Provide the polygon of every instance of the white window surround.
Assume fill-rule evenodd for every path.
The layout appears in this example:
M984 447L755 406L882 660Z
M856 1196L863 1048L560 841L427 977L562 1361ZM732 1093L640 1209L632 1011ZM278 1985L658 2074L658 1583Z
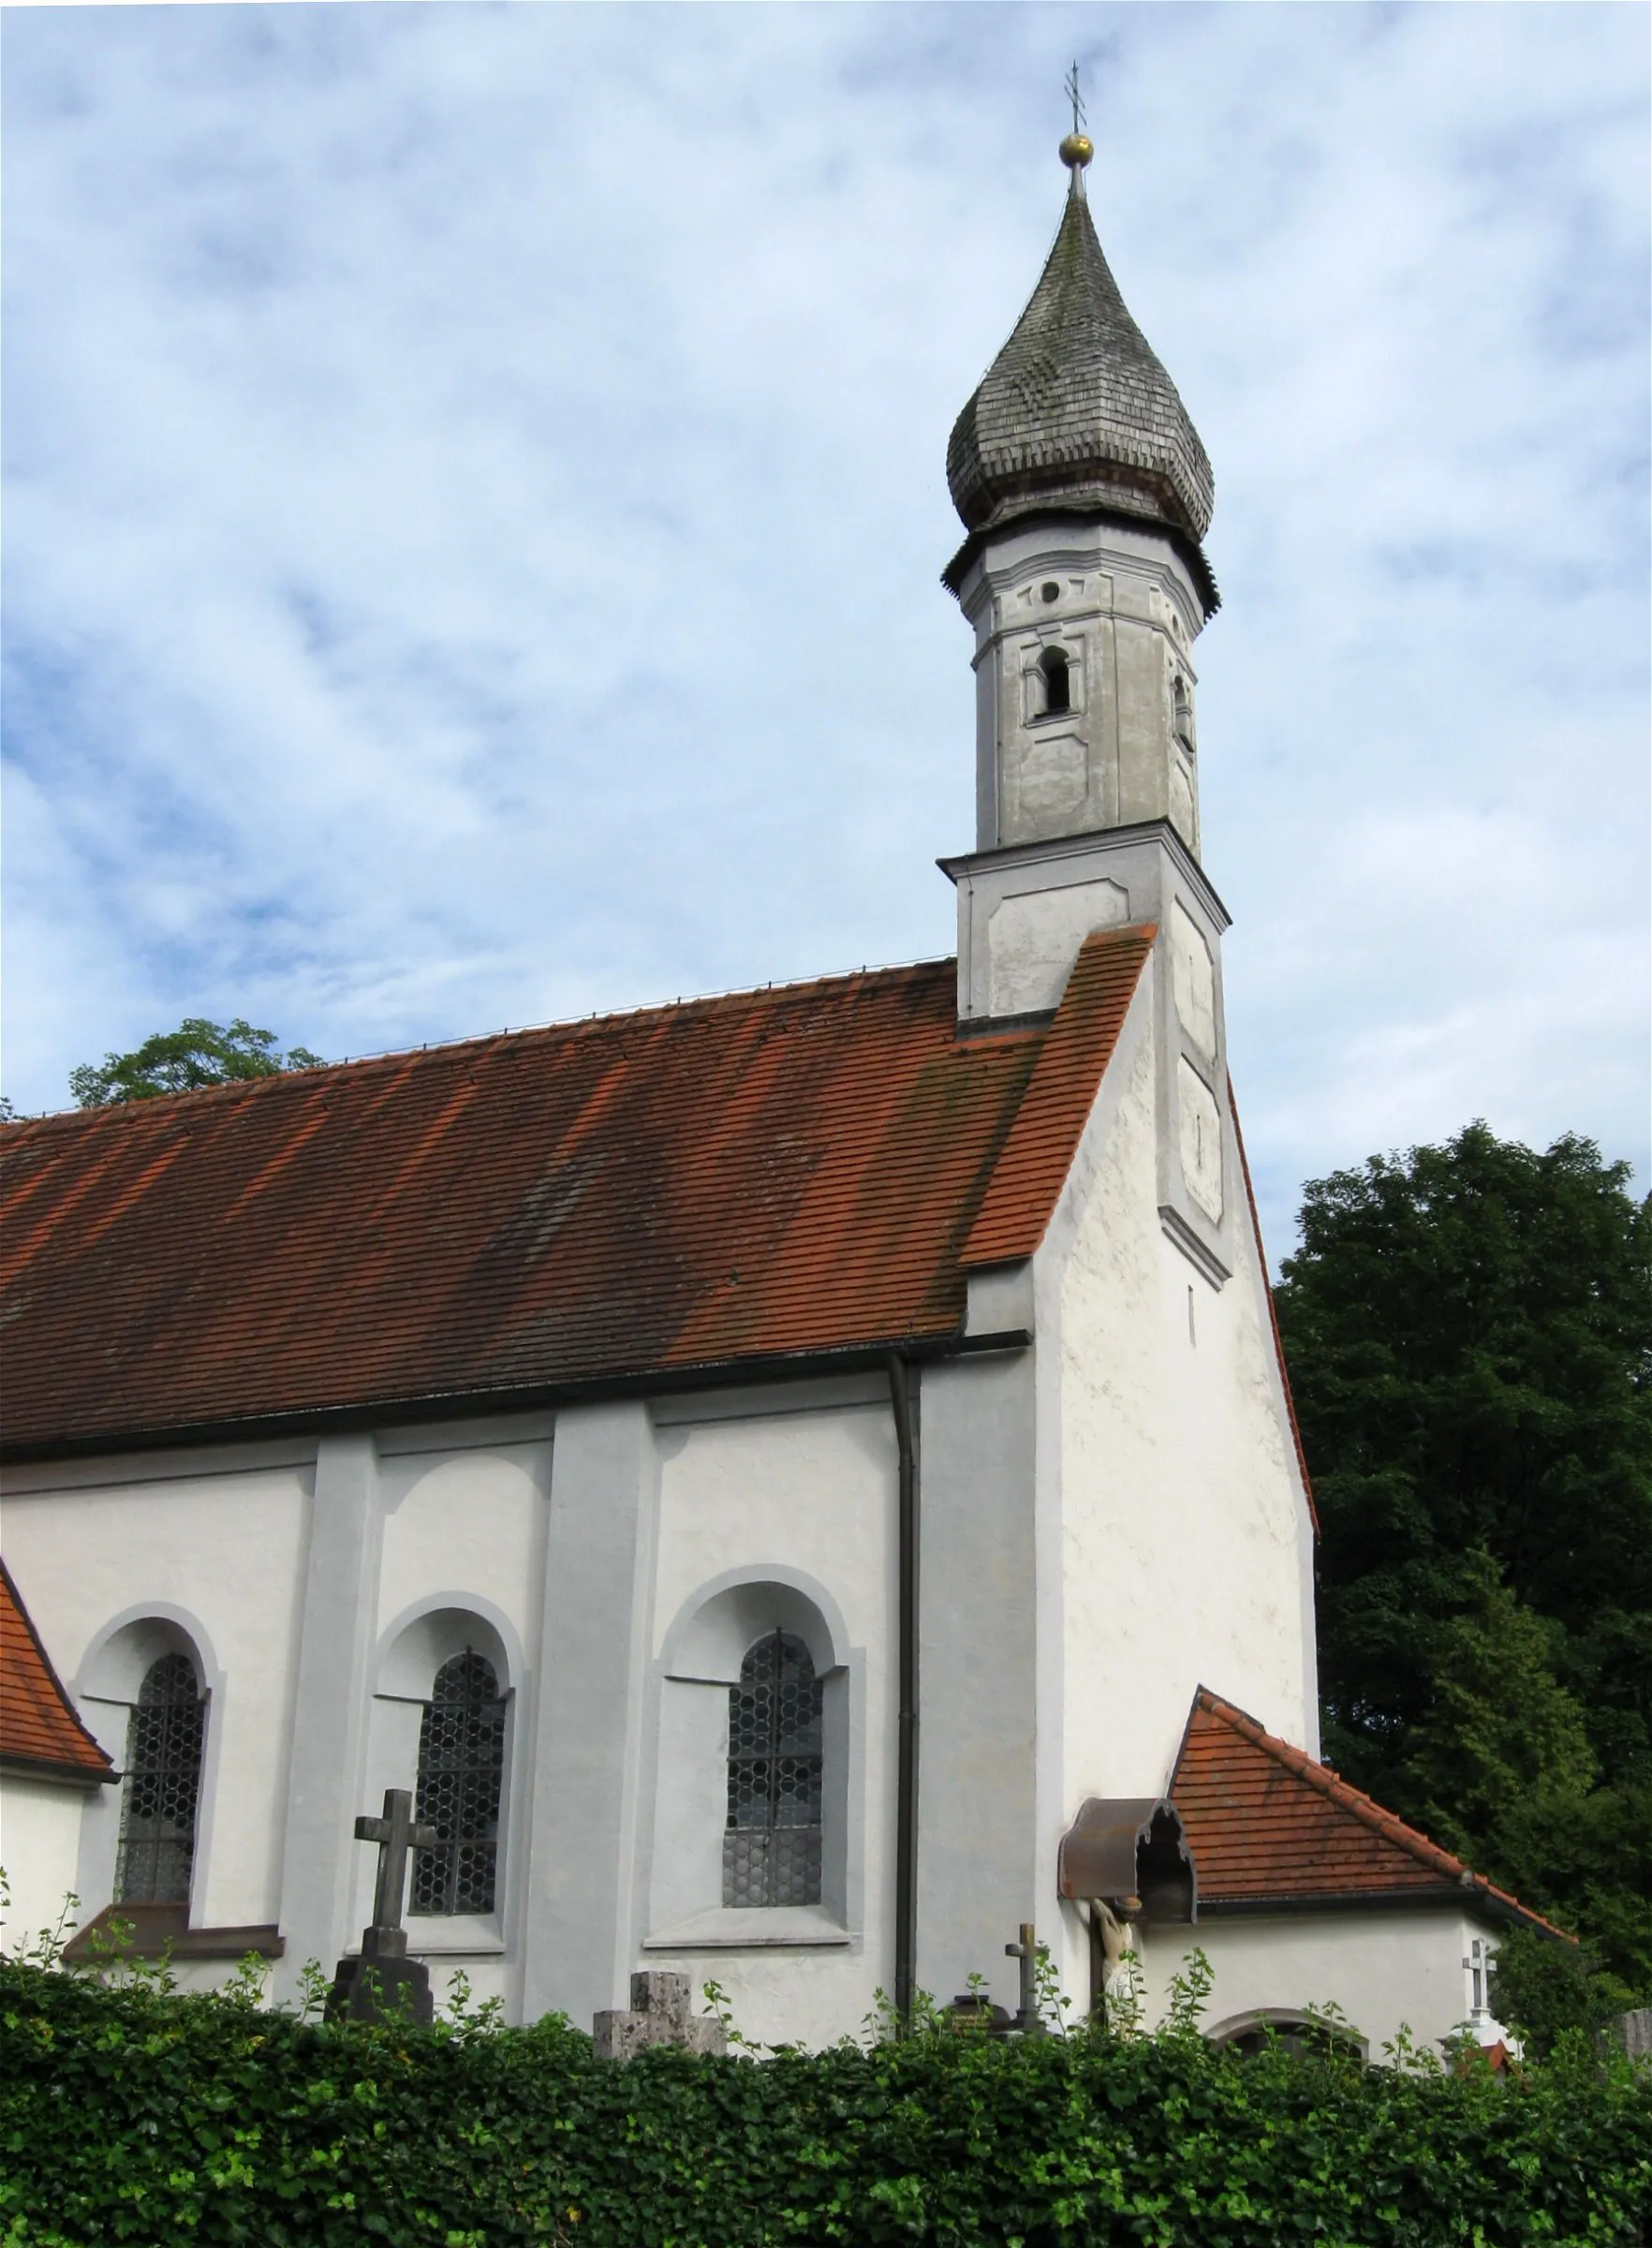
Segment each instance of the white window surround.
M1083 717L1086 709L1085 643L1083 634L1059 629L1044 631L1021 644L1021 721L1024 728L1032 729L1060 721ZM1066 658L1068 666L1068 701L1065 707L1050 710L1046 701L1046 681L1040 658L1052 648Z
M1303 2033L1311 2037L1321 2037L1365 2061L1369 2059L1369 2041L1353 2024L1339 2019L1326 2019L1317 2015L1311 2007L1266 2005L1246 2010L1203 2028L1202 2034L1206 2042L1218 2047L1266 2032L1281 2037Z
M143 1679L153 1663L168 1653L181 1652L191 1662L205 1706L199 1784L197 1797L188 1910L189 1927L204 1927L221 1746L225 1679L200 1619L170 1603L155 1603L123 1611L93 1636L73 1684L72 1697L84 1723L119 1768L125 1765L131 1715ZM112 1900L125 1785L99 1790L82 1815L76 1888L84 1920Z
M738 1909L717 1906L672 1927L657 1929L643 1940L644 1950L690 1950L849 1946L853 1941L850 1931L824 1906L790 1906Z
M858 1943L863 1880L860 1812L864 1763L863 1654L849 1648L841 1614L823 1586L788 1567L760 1565L715 1579L690 1596L666 1635L654 1680L655 1748L654 1825L651 1875L642 1947L649 1951L848 1946ZM819 1905L729 1908L721 1903L728 1781L729 1696L749 1647L778 1627L804 1640L823 1688L822 1886Z
M480 1958L500 1956L509 1950L506 1901L519 1848L514 1810L521 1792L511 1784L518 1743L516 1721L523 1660L509 1623L486 1603L466 1594L444 1592L397 1618L380 1637L368 1733L363 1807L376 1812L387 1787L417 1788L420 1730L436 1673L445 1662L467 1647L487 1657L507 1704L505 1748L499 1811L494 1912L486 1915L404 1915L410 1957ZM357 1902L348 1949L356 1950L371 1896L372 1853L353 1844L360 1854L354 1871Z

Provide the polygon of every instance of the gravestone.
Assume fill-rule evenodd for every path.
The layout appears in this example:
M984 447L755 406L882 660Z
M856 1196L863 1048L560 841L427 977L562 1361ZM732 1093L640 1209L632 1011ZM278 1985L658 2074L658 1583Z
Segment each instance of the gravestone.
M669 2045L701 2053L723 2054L728 2050L724 2024L715 2017L692 2015L689 1978L685 1974L662 1971L646 1971L631 1975L631 2009L605 2009L594 2015L593 2042L596 2057L622 2062L651 2047Z
M1652 2062L1652 2008L1642 2008L1624 2013L1619 2019L1621 2035L1626 2049L1631 2059L1643 2062Z
M369 2021L403 2019L423 2028L431 2025L434 2009L427 1967L406 1958L406 1933L402 1925L408 1848L434 1848L440 1839L434 1828L413 1824L410 1791L391 1789L385 1792L382 1816L359 1816L355 1824L355 1839L376 1842L379 1849L372 1924L364 1930L360 1955L340 1960L325 2008L325 2019Z

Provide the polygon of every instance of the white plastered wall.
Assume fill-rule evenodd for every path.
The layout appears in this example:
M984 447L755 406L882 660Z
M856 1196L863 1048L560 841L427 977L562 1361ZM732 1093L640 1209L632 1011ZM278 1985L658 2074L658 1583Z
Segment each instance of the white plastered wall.
M82 1816L90 1790L0 1771L0 1868L5 1869L8 1896L0 1934L0 1952L11 1955L34 1945L41 1932L63 1929L66 1900L76 1886Z
M1150 2026L1163 2019L1171 1981L1197 1945L1209 1960L1215 1979L1200 2024L1208 2035L1261 2009L1336 2007L1350 2027L1368 2043L1368 2058L1377 2063L1404 2028L1417 2045L1438 2056L1440 2041L1464 2033L1469 2017L1465 1965L1472 1938L1496 1940L1491 1926L1449 1907L1205 1918L1190 1929L1168 1928L1145 1931L1141 1955L1145 2019Z
M686 1972L696 1989L714 1978L729 1992L741 2032L759 2040L824 2044L859 2025L878 1986L892 1986L894 1748L893 1644L898 1461L887 1387L871 1379L656 1407L660 1472L634 1907L634 1965ZM776 1585L813 1604L842 1640L841 1726L833 1729L833 1680L828 1680L828 1790L837 1758L847 1825L846 1891L833 1902L830 1869L823 1884L824 1910L806 1915L774 1912L772 1923L789 1941L754 1941L753 1925L771 1915L745 1914L724 1938L697 1923L694 1943L674 1947L680 1919L657 1914L656 1898L671 1896L671 1866L655 1867L656 1850L671 1846L671 1775L660 1767L671 1718L661 1727L666 1694L706 1696L709 1730L727 1744L727 1690L670 1680L666 1657L674 1632L709 1593L736 1582ZM721 1836L721 1791L703 1807Z
M125 1760L128 1704L97 1695L100 1653L125 1623L149 1616L164 1618L196 1648L209 1693L191 1915L198 1926L262 1925L277 1919L283 1805L289 1756L292 1682L312 1471L302 1457L236 1467L219 1459L175 1455L152 1460L15 1472L7 1477L4 1509L7 1557L40 1638L89 1729L119 1766ZM122 1790L110 1785L85 1804L73 1882L86 1920L111 1900ZM190 1970L190 1980L222 1979L203 1966Z
M415 1788L420 1722L437 1662L463 1644L473 1644L492 1661L509 1700L500 1818L499 1882L493 1915L462 1918L407 1916L410 1955L427 1960L438 2004L455 1970L463 1970L479 2000L497 1996L515 2012L516 1961L527 1846L527 1782L536 1682L526 1650L538 1647L551 1444L546 1429L516 1442L491 1440L484 1424L467 1444L451 1433L399 1432L379 1439L378 1492L384 1516L361 1809L376 1812L386 1787ZM376 1852L356 1843L352 1870L354 1944L370 1915ZM475 1630L462 1629L461 1618L475 1618Z
M1056 1841L1086 1797L1153 1797L1164 1792L1195 1688L1202 1681L1244 1707L1270 1730L1311 1748L1317 1739L1307 1512L1276 1368L1262 1271L1244 1199L1231 1117L1223 1114L1232 1274L1218 1289L1181 1252L1161 1223L1157 1183L1162 1109L1154 980L1170 972L1161 935L1143 974L1034 1270L1038 1349L1039 1888L1054 1930ZM1088 1983L1087 1935L1069 1906L1053 1949L1066 1989L1081 2004Z

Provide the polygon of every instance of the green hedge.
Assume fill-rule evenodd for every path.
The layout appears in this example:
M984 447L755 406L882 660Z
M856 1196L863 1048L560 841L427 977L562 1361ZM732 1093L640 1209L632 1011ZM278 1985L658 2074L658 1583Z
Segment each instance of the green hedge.
M1638 2243L1652 2199L1652 2083L1622 2059L1603 2061L1579 2041L1521 2079L1301 2059L1277 2050L1248 2060L1209 2048L1192 2033L1122 2040L1086 2034L1024 2042L934 2030L903 2042L713 2061L660 2050L622 2067L595 2061L588 2039L556 2017L524 2031L461 2021L430 2031L327 2028L232 1997L119 1988L45 1967L0 1967L0 2221L6 2244L359 2243L461 2248L520 2241L589 2243L591 2248L744 2248L746 2243L1158 2242L1164 2248L1276 2248L1276 2244Z

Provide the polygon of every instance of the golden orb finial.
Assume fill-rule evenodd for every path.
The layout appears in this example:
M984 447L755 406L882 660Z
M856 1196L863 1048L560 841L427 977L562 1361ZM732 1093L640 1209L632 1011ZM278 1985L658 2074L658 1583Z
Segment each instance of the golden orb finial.
M1091 162L1094 153L1093 144L1083 129L1086 120L1080 92L1078 61L1075 57L1065 82L1065 89L1071 103L1072 131L1060 142L1058 152L1061 159L1072 174L1073 192L1080 192L1079 174Z

